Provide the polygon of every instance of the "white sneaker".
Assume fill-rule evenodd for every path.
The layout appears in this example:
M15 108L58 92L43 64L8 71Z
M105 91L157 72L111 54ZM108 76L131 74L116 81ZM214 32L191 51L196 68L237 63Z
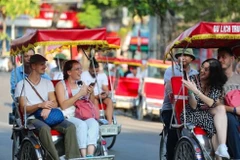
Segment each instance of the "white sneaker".
M227 146L224 144L220 144L222 145L219 145L215 153L217 155L224 158L230 159L230 155L229 155Z

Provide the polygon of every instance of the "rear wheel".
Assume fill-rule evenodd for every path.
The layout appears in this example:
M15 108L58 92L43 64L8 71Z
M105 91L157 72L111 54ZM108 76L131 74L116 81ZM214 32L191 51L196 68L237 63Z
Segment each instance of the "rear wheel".
M174 160L192 160L196 159L195 152L194 148L192 144L189 140L184 138L185 139L181 139L178 143L175 150Z
M20 139L19 134L18 132L13 132L12 137L12 142L13 140L12 145L12 160L18 160L18 155L20 143Z
M20 156L20 160L33 160L37 159L37 156L36 151L32 143L28 140L26 141L22 144Z

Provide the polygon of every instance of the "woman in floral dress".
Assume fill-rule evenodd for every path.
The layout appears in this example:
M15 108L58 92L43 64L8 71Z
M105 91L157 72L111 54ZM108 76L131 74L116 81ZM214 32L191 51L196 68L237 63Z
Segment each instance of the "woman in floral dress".
M186 122L191 123L202 128L206 131L209 138L213 138L214 146L215 150L215 154L221 157L229 158L229 156L226 145L227 121L226 113L224 105L221 104L220 101L222 94L222 88L225 83L227 79L226 75L225 75L220 63L218 60L211 58L213 59L208 59L202 63L200 70L199 75L189 77L189 80L183 80L184 85L188 88L189 92L189 102L186 106ZM182 113L181 118L183 122L183 115Z

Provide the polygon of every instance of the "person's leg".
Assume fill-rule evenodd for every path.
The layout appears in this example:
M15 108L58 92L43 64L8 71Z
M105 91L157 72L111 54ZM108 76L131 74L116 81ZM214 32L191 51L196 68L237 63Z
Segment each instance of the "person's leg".
M218 147L216 151L215 149L215 154L221 157L230 158L226 144L227 132L227 117L225 107L224 105L220 105L213 108L208 111L213 115L214 121L214 125L216 129L216 133L218 142Z
M80 157L80 153L79 152L77 140L76 133L76 129L74 124L66 120L64 120L64 121L57 125L52 128L64 134L65 154L65 159L78 158Z
M225 109L225 106L224 105L220 105L216 107L211 109L210 112L213 116L214 120L214 125L216 129L217 136L219 144L219 145L222 144L226 144L227 130L227 117Z
M106 112L105 110L107 121L108 119L109 124L112 124L113 114L113 104L111 99L109 98L107 98L103 100L103 103L106 104Z
M78 142L79 149L81 148L81 144L82 140L84 142L83 138L84 139L85 138L84 131L82 131L87 129L86 127L86 123L82 120L78 118L74 117L69 117L71 118L66 119L75 125L76 129L77 142Z
M166 128L167 126L167 130L168 134L166 147L167 151L167 160L172 160L174 156L174 149L178 140L178 138L177 133L175 129L169 129L170 125L171 118L172 114L172 110L165 110L163 111L162 112L162 118L165 125Z
M81 156L84 157L86 157L87 151L87 133L88 129L87 125L85 121L81 120L81 124L78 126L80 131L80 132L77 133L79 137L79 143L81 144L79 144Z
M239 143L240 141L239 128L240 126L238 118L234 115L230 113L227 113L228 123L227 141L227 144L229 148L229 152L230 152L232 158L235 159L240 159L240 147Z
M214 134L212 138L212 142L214 151L216 151L218 147L219 144L218 139L216 134ZM216 160L222 160L222 158L217 155L215 155Z
M97 146L97 141L99 137L99 125L97 121L95 119L91 118L85 121L87 124L88 128L88 132L87 147L87 155L93 155L95 150L96 144Z
M33 119L28 121L29 124L33 124L36 129L37 133L38 131L39 138L41 142L41 144L49 153L53 160L55 160L59 159L59 157L53 142L52 139L52 137L50 133L51 129L49 126L42 121L37 119Z

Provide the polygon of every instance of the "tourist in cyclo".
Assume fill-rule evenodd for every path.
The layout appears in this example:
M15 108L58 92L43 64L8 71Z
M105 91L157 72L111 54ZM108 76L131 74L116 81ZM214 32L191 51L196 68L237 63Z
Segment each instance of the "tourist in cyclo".
M62 80L63 78L63 74L62 72L64 64L67 60L67 58L65 54L61 53L57 53L55 57L54 58L56 65L56 67L52 68L50 71L50 75L53 80Z
M12 97L14 97L16 85L17 83L29 75L31 71L30 65L29 61L31 56L35 54L35 53L34 49L30 49L27 51L23 53L25 54L21 54L20 61L22 64L21 66L17 67L11 71L10 81L11 89L11 93ZM45 73L41 75L42 78L49 79L50 81L50 77ZM13 108L13 112L15 112L15 106L14 102L12 106ZM15 113L14 114L15 116Z
M78 146L79 149L82 157L93 157L94 152L97 144L97 141L99 137L99 125L97 121L97 117L93 118L83 119L79 119L82 117L75 117L75 105L78 100L88 99L93 102L95 100L93 92L93 86L89 85L86 85L84 82L81 86L76 83L81 79L82 67L80 63L78 61L74 60L70 60L65 62L65 64L63 68L63 80L57 83L56 88L56 92L57 98L61 108L65 114L65 115L70 122L74 123L76 127L76 131Z
M232 93L237 95L232 96L237 98L231 100L233 104L226 104L226 100L222 102L225 103L225 107L227 112L228 123L227 134L227 143L232 160L233 159L240 159L240 144L239 146L240 140L239 131L240 123L239 119L240 113L240 108L239 110L240 103L238 103L234 104L235 101L240 102L240 96L239 92L240 88L240 75L236 73L233 72L233 66L235 59L234 55L231 49L229 48L219 48L218 51L218 60L219 60L226 75L228 79L224 86L224 93L223 97L227 98L229 93L231 94L231 91L239 91L237 92Z
M172 92L170 80L173 77L172 66L168 68L167 69L164 74L164 83L165 87L164 100L162 108L161 113L162 118L167 130L168 130L168 137L166 146L167 150L167 158L168 160L172 160L174 155L174 149L178 140L177 133L175 129L169 129L172 113L173 112L172 107L170 96ZM198 72L194 69L190 65L193 60L195 60L195 57L193 53L192 49L178 49L176 53L175 52L175 57L178 61L178 64L173 67L175 76L181 76L183 71L185 71L189 76L198 74ZM182 69L180 63L182 59Z
M220 157L230 158L226 144L227 132L227 118L225 108L220 102L220 100L222 97L223 86L227 80L227 78L221 66L221 63L217 59L208 59L203 62L201 66L199 75L191 76L186 80L183 80L184 85L188 88L189 98L188 104L186 104L186 123L191 123L202 128L206 131L209 138L212 138L213 146L215 150L215 154ZM182 112L181 117L181 121L184 121L184 116Z
M27 123L34 126L35 130L38 134L41 144L49 153L49 158L55 160L59 159L58 154L54 145L50 131L53 129L58 131L64 135L64 139L65 159L77 158L81 157L78 148L75 125L68 121L63 119L57 124L52 125L54 126L50 126L44 122L51 121L51 117L50 116L53 110L57 111L57 113L62 112L58 109L58 106L54 91L54 87L51 81L41 77L45 72L47 59L42 56L37 54L31 56L29 63L31 70L28 75L25 82L22 79L17 85L15 93L15 97L18 98L21 111L24 113L24 107L28 117ZM35 118L36 113L39 113L39 117Z
M87 85L90 85L91 83L95 83L94 89L95 101L95 106L99 106L99 104L102 100L102 103L106 105L106 109L105 114L106 114L106 118L109 124L112 124L113 114L113 103L110 97L108 96L110 95L108 87L108 80L107 76L104 72L100 72L99 65L99 64L95 58L93 58L90 62L89 69L88 71L84 71L81 76L81 80Z

